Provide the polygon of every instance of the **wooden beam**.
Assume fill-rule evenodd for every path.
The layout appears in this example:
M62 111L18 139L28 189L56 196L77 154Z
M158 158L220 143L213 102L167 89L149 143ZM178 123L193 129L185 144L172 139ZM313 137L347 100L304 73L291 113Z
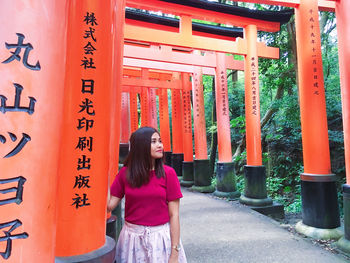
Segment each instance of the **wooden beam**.
M182 87L180 81L181 80L162 81L164 80L155 80L140 78L132 78L124 77L122 81L122 85L125 86L147 87L156 88L176 89L181 89Z
M139 46L124 44L124 58L131 58L163 62L195 66L205 67L216 68L216 56L214 52L204 52L200 55L194 54L192 51L191 53L185 52L179 52L169 46L156 46L156 48L148 47L142 46L144 47ZM231 56L227 56L226 63L226 67L229 69L243 70L243 61L236 60ZM264 49L263 45L261 48Z
M160 12L176 15L180 17L184 15L189 16L196 19L229 25L233 25L239 27L244 27L248 25L253 24L257 26L258 30L270 32L274 32L279 31L280 27L280 22L272 22L249 18L232 15L198 8L165 2L157 0L127 0L127 6L139 9L142 9L154 11L162 11Z
M174 4L160 1L150 0L146 1L142 0L127 0L127 6L142 9L156 11L160 11L164 13L170 13L179 16L183 14L192 15L194 18L206 21L216 22L217 23L230 24L238 26L237 17L222 16L223 14L211 11L203 12L203 9L186 7L181 9L181 5ZM238 2L261 3L259 4L276 5L290 7L295 8L299 6L301 0L233 0ZM335 8L335 0L318 0L319 11L329 11L334 12ZM260 26L258 21L258 30L263 30Z
M171 63L156 61L145 60L132 58L124 58L124 66L140 68L146 68L151 69L168 71L175 72L182 72L193 73L196 66L190 65L179 64ZM227 68L231 69L240 70L244 70L244 61L234 60L231 55L226 57L227 64ZM203 74L208 75L215 75L215 68L202 67Z
M246 53L246 41L238 37L235 42L231 41L191 35L158 30L154 29L125 24L125 33L124 38L127 40L134 40L141 41L149 43L157 43L167 45L191 48L201 50L209 50L222 52L227 53L245 55ZM267 47L262 48L264 44L259 44L258 55L259 57L272 58L276 59L279 58L279 53L278 48L271 47Z

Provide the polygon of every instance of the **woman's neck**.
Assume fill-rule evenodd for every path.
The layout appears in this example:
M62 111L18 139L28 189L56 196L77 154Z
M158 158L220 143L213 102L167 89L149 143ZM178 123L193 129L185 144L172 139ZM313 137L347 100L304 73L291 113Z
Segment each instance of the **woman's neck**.
M151 170L155 170L155 159L152 159L152 161Z

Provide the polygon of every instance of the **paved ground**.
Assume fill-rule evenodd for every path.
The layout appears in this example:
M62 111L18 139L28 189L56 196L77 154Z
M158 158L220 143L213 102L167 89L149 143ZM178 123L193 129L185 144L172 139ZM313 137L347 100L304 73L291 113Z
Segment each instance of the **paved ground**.
M189 263L283 263L287 262L310 263L327 263L350 262L349 257L340 254L338 255L328 251L314 244L308 239L292 233L281 227L279 223L248 208L236 202L229 202L215 198L211 195L191 192L183 187L184 198L181 199L180 211L181 229L181 236L187 257Z

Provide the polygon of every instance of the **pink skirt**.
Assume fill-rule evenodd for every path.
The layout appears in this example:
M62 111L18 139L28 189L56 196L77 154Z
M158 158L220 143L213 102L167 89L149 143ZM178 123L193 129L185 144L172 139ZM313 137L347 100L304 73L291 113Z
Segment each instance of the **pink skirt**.
M118 240L116 254L116 263L167 263L171 253L170 224L167 223L163 225L155 226L145 226L132 224L125 221L125 223L122 229ZM185 253L180 240L181 249L179 252L179 263L187 263Z

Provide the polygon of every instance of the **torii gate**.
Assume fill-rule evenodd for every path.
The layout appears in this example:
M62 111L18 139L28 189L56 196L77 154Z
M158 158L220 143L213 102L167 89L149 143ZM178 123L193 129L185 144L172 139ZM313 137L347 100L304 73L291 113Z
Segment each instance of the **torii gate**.
M175 46L179 46L239 54L243 54L252 53L246 49L248 41L238 38L236 42L193 35L191 18L201 18L217 20L218 15L217 10L211 11L190 7L185 3L186 9L181 5L171 4L166 4L162 1L150 1L146 3L142 3L138 1L131 1L127 4L132 7L151 10L161 10L165 12L169 10L172 13L181 17L180 24L179 33L175 33L170 30L165 31L164 26L148 25L149 28L138 26L139 22L129 23L127 20L125 39L134 41L153 42ZM247 180L246 188L245 195L241 197L241 202L251 205L263 206L272 204L272 200L267 197L266 188L266 178L265 169L262 165L260 140L260 117L258 99L258 93L256 90L257 80L255 80L257 72L250 72L250 66L246 69L248 83L253 83L254 87L250 87L251 90L246 93L251 95L247 99L253 114L247 114L247 132L252 132L247 137L248 163L251 167L246 166L248 176L261 177L258 184L260 187L256 188L256 179L252 180ZM217 103L218 137L219 159L217 173L217 181L218 181L216 194L220 196L227 196L236 197L240 194L236 191L234 187L227 186L227 182L234 181L232 157L230 146L229 118L226 105L228 105L227 90L226 69L220 66L220 71L216 72L216 80L220 79L223 82L217 82L217 90L220 85L220 91L217 95ZM207 153L200 159L195 158L194 165L194 178L195 184L192 189L202 192L213 192L210 181L210 175L207 168L209 164ZM271 31L279 30L279 22L264 21L240 16L240 17L226 14L219 19L234 25L246 26L246 31L255 30L248 26L249 24L258 25L259 29ZM260 44L252 48L256 50L254 59L257 60L257 56L268 57L278 57L278 49L264 46L261 42ZM204 123L204 119L199 122L195 120L204 118L204 114L194 114L195 130L196 134L196 123ZM206 145L206 140L203 136L200 145ZM257 164L260 167L258 172L255 172ZM252 41L256 42L256 37ZM195 139L200 137L195 135ZM220 62L220 54L218 58ZM194 78L196 81L196 74Z
M108 181L101 174L116 175L118 155L121 87L125 6L125 0L104 2L92 0L80 1L50 0L42 2L14 0L0 3L0 18L3 25L0 29L1 112L4 116L0 132L2 145L0 164L2 168L1 181L6 196L0 198L0 231L6 231L6 250L1 256L7 262L70 262L98 260L102 262L113 262L115 242L105 235L105 210ZM330 222L326 222L326 228L337 226L338 217L330 212L335 206L334 189L325 143L324 112L316 116L316 126L310 128L305 121L308 111L323 107L321 98L309 107L303 104L302 121L305 171L302 176L304 205L315 208L321 219L327 214L333 216ZM349 165L348 125L349 101L348 95L350 70L346 60L349 56L349 47L345 44L350 34L349 19L345 12L350 9L349 1L341 0L337 1L295 0L261 0L260 3L287 5L296 8L298 24L317 26L317 7L330 9L335 6L339 29L340 64L345 138L346 165ZM347 183L344 187L345 229L344 243L348 245L350 236L349 210L350 178L347 168ZM308 219L314 218L307 212L302 220L315 229L324 229L325 225ZM330 199L324 201L322 208L316 205L322 189L330 192ZM311 149L318 153L322 160L321 167L317 167L309 154ZM309 129L322 131L321 139L305 136ZM297 41L319 41L313 32ZM173 8L175 4L170 4L164 1L149 1L165 8ZM314 185L317 189L316 199L305 195ZM311 96L300 86L302 104ZM222 42L224 51L231 53L233 47ZM227 15L212 17L213 21L227 20ZM313 58L301 58L308 65L313 65ZM318 51L316 61L317 69L322 68ZM321 152L314 148L321 141ZM201 44L204 50L211 43ZM129 1L136 5L142 5L136 1ZM22 140L16 140L22 132ZM310 19L304 24L301 19ZM95 52L90 46L95 43ZM65 42L67 32L69 43ZM192 39L199 40L204 38L197 37ZM305 67L305 71L313 69ZM195 15L202 16L196 11ZM308 54L299 54L303 57Z
M264 0L258 2L268 4L276 4L290 6L296 8L296 20L298 49L300 78L301 116L303 135L304 163L305 173L301 174L302 184L303 210L303 221L297 225L298 231L306 234L310 233L309 229L333 229L331 236L334 238L340 238L337 227L340 225L334 177L330 169L330 162L323 83L322 62L321 55L318 16L317 12L319 8L322 10L334 10L334 2L330 1L320 1L314 0L307 3L304 1L274 1ZM133 7L141 8L160 7L163 11L168 10L179 15L181 12L176 8L179 3L186 5L180 1L152 1L152 3L142 4L137 1L129 1ZM168 38L173 45L183 45L182 43L191 38L189 33L190 31L183 21L187 18L182 17L182 27L178 39L171 39L171 34L167 35L166 42L169 43ZM190 1L188 5L191 11L187 15L201 16L196 12L195 8L201 5L200 1ZM330 231L312 231L312 233L322 233L315 236L323 238ZM320 203L319 200L324 200L324 192L328 192L328 197L325 201ZM147 37L141 33L139 38L146 41ZM338 6L344 7L344 1L338 1ZM155 41L163 43L160 35ZM341 23L346 24L346 20L341 18ZM313 153L318 153L318 158L313 157ZM345 197L348 188L344 186ZM143 34L148 34L152 32L151 29ZM169 2L172 4L165 6L165 2ZM132 38L138 33L132 32ZM315 102L310 104L305 103L310 101ZM192 35L192 42L196 38ZM343 68L345 63L340 63ZM310 61L314 67L310 67ZM307 88L313 85L313 89ZM247 30L249 26L244 25ZM247 151L249 147L247 140ZM304 26L309 24L309 28ZM249 178L245 183L249 183ZM327 218L326 222L322 218ZM247 139L249 138L247 130ZM217 21L212 17L213 21ZM253 38L257 37L253 34ZM191 43L190 39L187 43ZM304 48L308 46L308 50ZM313 75L313 79L309 77ZM313 116L311 120L309 116ZM316 190L316 194L312 193Z
M157 47L137 47L129 45L125 45L124 52L124 65L131 66L156 68L162 70L176 70L182 72L192 72L200 66L205 74L215 75L215 69L217 66L216 55L212 52L201 54L197 54L194 52L186 54L172 51L170 47L165 46ZM172 163L179 176L185 175L181 182L182 185L191 186L193 183L193 165L192 154L187 154L192 156L186 158L186 153L190 151L185 149L192 145L192 139L190 140L185 138L184 142L185 162L180 154L176 154ZM207 156L205 145L204 147L198 137L205 139L206 141L205 127L199 128L202 126L197 124L195 130L195 146L205 150L205 156ZM243 70L243 61L235 60L231 57L225 57L223 62L226 69ZM191 124L191 117L184 118L182 119L186 120L183 124L184 128L173 128L173 131L183 130L184 136L192 136L190 129L185 128ZM182 73L182 80L184 89L182 92L183 101L187 102L186 98L190 96L190 94L186 95L186 81L184 82L186 76ZM198 97L193 97L194 108L199 107L204 112L204 103L198 103ZM207 172L205 178L205 182L199 187L211 185L211 175ZM141 79L138 79L134 86L144 85ZM140 56L148 61L138 59L128 60L128 58L136 58ZM197 158L199 156L200 150L197 149L196 154ZM182 137L179 135L175 135L173 132L173 138ZM163 61L177 62L175 63L164 63ZM185 110L187 104L183 102ZM203 172L198 176L203 177ZM204 178L198 178L203 182ZM201 125L205 125L204 120ZM199 133L204 133L200 137ZM190 85L187 89L191 90ZM195 93L195 85L194 88L193 93ZM190 109L184 112L190 112ZM204 117L204 113L200 115ZM152 61L156 60L160 62Z

